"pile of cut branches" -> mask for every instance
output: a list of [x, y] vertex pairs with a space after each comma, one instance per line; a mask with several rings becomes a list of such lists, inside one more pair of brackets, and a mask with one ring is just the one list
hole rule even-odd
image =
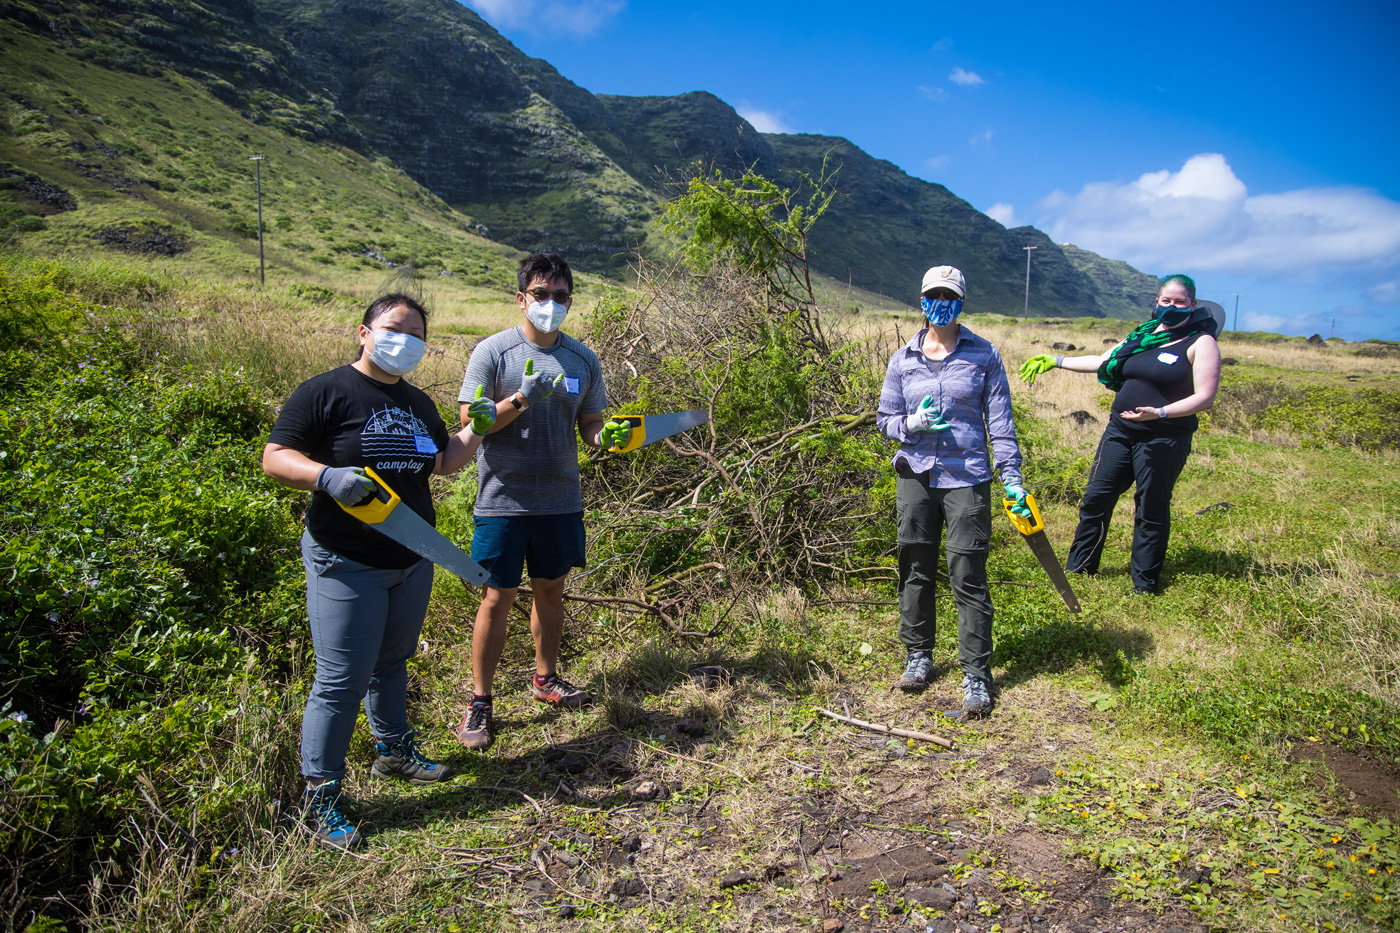
[[732, 605], [742, 594], [793, 583], [810, 592], [845, 580], [893, 580], [893, 491], [888, 444], [873, 428], [881, 374], [872, 350], [826, 322], [815, 302], [777, 292], [763, 277], [732, 262], [716, 261], [703, 268], [639, 263], [637, 290], [602, 301], [590, 315], [589, 343], [599, 352], [613, 404], [620, 413], [648, 414], [703, 409], [710, 423], [623, 456], [596, 454], [584, 470], [595, 566], [575, 579], [575, 597], [655, 616], [677, 633], [694, 636], [715, 635], [725, 624], [724, 612], [699, 631], [687, 627], [686, 614], [701, 606]]

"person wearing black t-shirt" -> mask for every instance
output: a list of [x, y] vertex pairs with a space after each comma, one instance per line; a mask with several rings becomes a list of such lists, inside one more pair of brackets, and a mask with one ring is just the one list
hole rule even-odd
[[1113, 511], [1120, 496], [1136, 483], [1131, 572], [1135, 595], [1155, 595], [1168, 544], [1172, 490], [1191, 450], [1192, 435], [1198, 426], [1197, 413], [1211, 408], [1220, 384], [1220, 355], [1215, 337], [1223, 323], [1223, 314], [1197, 301], [1194, 280], [1178, 273], [1161, 280], [1154, 317], [1136, 328], [1124, 341], [1100, 356], [1065, 357], [1033, 356], [1021, 367], [1020, 376], [1030, 384], [1040, 374], [1056, 367], [1078, 372], [1097, 372], [1100, 382], [1117, 392], [1108, 424], [1097, 451], [1080, 512], [1080, 520], [1067, 557], [1067, 572], [1096, 573]]
[[391, 294], [371, 302], [357, 330], [362, 352], [356, 361], [301, 383], [284, 404], [262, 455], [265, 474], [295, 489], [314, 490], [301, 543], [307, 582], [307, 606], [316, 659], [316, 675], [303, 718], [301, 751], [307, 806], [317, 840], [336, 848], [352, 848], [362, 837], [344, 814], [340, 793], [346, 754], [362, 702], [379, 752], [370, 772], [374, 779], [402, 778], [419, 785], [447, 778], [448, 768], [425, 757], [415, 743], [406, 708], [407, 662], [415, 653], [431, 590], [434, 565], [343, 511], [337, 503], [358, 505], [374, 494], [376, 486], [362, 468], [371, 466], [414, 512], [433, 525], [436, 519], [428, 484], [430, 474], [454, 473], [470, 462], [496, 417], [491, 401], [471, 406], [468, 426], [452, 435], [428, 395], [401, 378], [416, 367], [424, 352], [428, 316], [421, 304], [406, 295]]

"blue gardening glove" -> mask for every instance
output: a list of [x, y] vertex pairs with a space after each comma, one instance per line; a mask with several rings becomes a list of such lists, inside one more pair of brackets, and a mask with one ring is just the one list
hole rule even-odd
[[629, 422], [617, 420], [608, 420], [603, 426], [599, 435], [599, 444], [605, 450], [625, 447], [630, 440], [633, 428]]
[[338, 467], [326, 466], [319, 473], [316, 482], [316, 488], [327, 493], [339, 502], [348, 506], [359, 505], [375, 494], [378, 485], [359, 467]]
[[471, 427], [476, 434], [483, 436], [487, 435], [494, 426], [496, 419], [496, 407], [495, 402], [484, 397], [484, 386], [479, 384], [474, 401], [468, 406], [467, 412], [471, 422]]
[[1023, 363], [1019, 371], [1020, 378], [1027, 383], [1033, 385], [1036, 377], [1050, 370], [1058, 367], [1063, 357], [1059, 357], [1041, 354], [1031, 357]]
[[520, 391], [527, 403], [533, 405], [549, 398], [563, 381], [564, 377], [562, 371], [552, 380], [546, 379], [543, 375], [534, 371], [532, 359], [527, 359], [525, 370], [522, 380]]
[[944, 421], [941, 414], [934, 408], [931, 396], [925, 396], [914, 413], [906, 416], [906, 428], [908, 432], [941, 431], [951, 429], [952, 426]]
[[1030, 517], [1032, 513], [1027, 502], [1027, 493], [1020, 486], [1013, 484], [1004, 484], [1004, 498], [1015, 500], [1015, 504], [1011, 506], [1011, 511], [1018, 516], [1025, 518]]

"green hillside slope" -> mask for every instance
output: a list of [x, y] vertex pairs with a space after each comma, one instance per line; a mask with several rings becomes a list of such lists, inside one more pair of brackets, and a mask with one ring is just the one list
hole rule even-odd
[[[728, 104], [702, 91], [670, 97], [595, 96], [513, 45], [456, 0], [242, 0], [204, 5], [188, 0], [94, 0], [52, 9], [35, 0], [0, 0], [0, 70], [11, 93], [8, 117], [14, 138], [0, 145], [7, 223], [30, 248], [70, 248], [123, 219], [170, 228], [220, 266], [247, 255], [246, 155], [265, 149], [280, 261], [298, 269], [391, 255], [453, 267], [448, 248], [466, 227], [517, 249], [562, 251], [581, 269], [618, 274], [635, 251], [657, 251], [656, 215], [674, 180], [697, 162], [733, 171], [748, 167], [786, 182], [832, 155], [840, 196], [816, 232], [814, 270], [838, 281], [908, 302], [923, 267], [949, 261], [968, 271], [980, 309], [1015, 314], [1025, 302], [1025, 246], [1034, 244], [1030, 309], [1040, 315], [1136, 317], [1156, 283], [1149, 276], [1081, 250], [1062, 248], [1031, 227], [1007, 230], [940, 185], [923, 182], [839, 137], [760, 134]], [[45, 185], [82, 191], [75, 219], [67, 217]], [[460, 269], [469, 274], [482, 264], [469, 249]], [[117, 234], [116, 240], [147, 242], [146, 234]]]
[[12, 33], [0, 69], [9, 96], [0, 102], [0, 176], [0, 222], [16, 231], [26, 249], [47, 253], [129, 252], [180, 257], [181, 266], [216, 275], [256, 276], [258, 263], [253, 153], [263, 153], [262, 202], [268, 267], [282, 276], [316, 280], [341, 270], [389, 271], [390, 265], [411, 261], [427, 270], [451, 273], [470, 285], [509, 282], [512, 250], [468, 232], [473, 223], [407, 177], [388, 160], [371, 158], [329, 141], [317, 143], [290, 135], [285, 127], [257, 123], [229, 107], [200, 82], [170, 70], [156, 77], [102, 66], [79, 55], [62, 53], [52, 40]]

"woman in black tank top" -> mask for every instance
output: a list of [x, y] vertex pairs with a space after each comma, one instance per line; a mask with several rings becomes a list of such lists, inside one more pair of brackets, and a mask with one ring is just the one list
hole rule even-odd
[[1151, 596], [1156, 593], [1170, 533], [1170, 506], [1173, 487], [1191, 450], [1191, 437], [1198, 425], [1197, 413], [1211, 408], [1219, 386], [1220, 354], [1215, 338], [1224, 318], [1196, 300], [1195, 283], [1186, 275], [1173, 275], [1162, 279], [1154, 317], [1140, 325], [1122, 342], [1100, 356], [1068, 357], [1034, 356], [1021, 367], [1021, 377], [1029, 383], [1051, 368], [1098, 373], [1101, 383], [1117, 391], [1107, 427], [1099, 445], [1080, 512], [1080, 520], [1067, 558], [1067, 572], [1096, 574], [1114, 507], [1122, 494], [1135, 485], [1135, 513], [1131, 568], [1135, 595]]

